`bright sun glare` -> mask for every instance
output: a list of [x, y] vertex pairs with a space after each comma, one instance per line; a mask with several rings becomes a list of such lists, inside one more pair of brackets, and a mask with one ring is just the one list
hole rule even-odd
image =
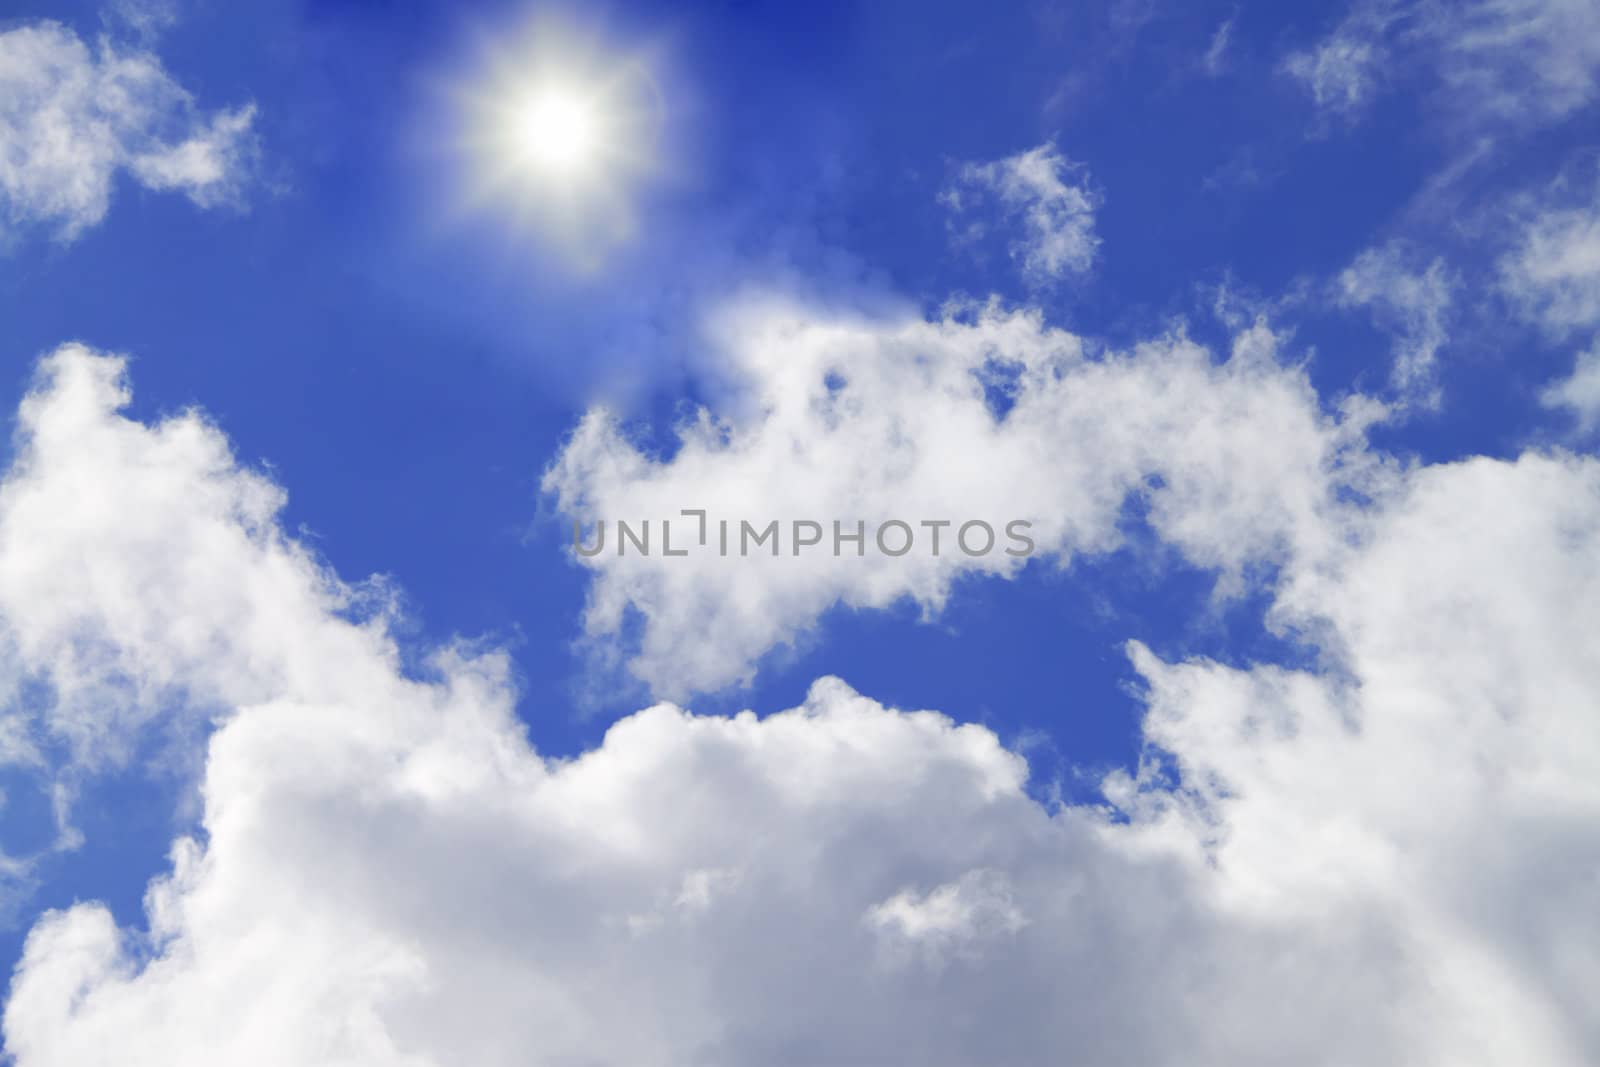
[[551, 176], [570, 177], [585, 171], [605, 149], [604, 136], [605, 119], [593, 102], [575, 89], [563, 86], [547, 86], [534, 90], [511, 112], [512, 138], [520, 148], [526, 162]]
[[513, 233], [533, 231], [586, 267], [596, 266], [608, 250], [633, 234], [638, 217], [634, 204], [640, 184], [662, 174], [663, 105], [656, 70], [662, 57], [648, 46], [622, 51], [551, 17], [534, 22], [520, 32], [487, 34], [471, 75], [453, 89], [460, 107], [466, 205], [504, 213]]

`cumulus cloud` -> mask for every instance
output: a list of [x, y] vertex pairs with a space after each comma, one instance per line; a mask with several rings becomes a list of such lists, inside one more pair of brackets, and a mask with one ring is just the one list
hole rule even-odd
[[[907, 599], [934, 615], [962, 575], [1015, 576], [1026, 562], [1001, 550], [970, 556], [954, 541], [962, 523], [983, 520], [999, 533], [1013, 520], [1030, 522], [1036, 557], [1049, 566], [1120, 546], [1126, 504], [1142, 500], [1153, 528], [1195, 564], [1218, 571], [1229, 589], [1252, 563], [1276, 562], [1324, 536], [1337, 482], [1362, 486], [1378, 475], [1355, 446], [1378, 409], [1358, 399], [1343, 414], [1325, 414], [1302, 370], [1281, 362], [1275, 336], [1263, 324], [1244, 329], [1224, 360], [1177, 333], [1122, 352], [1091, 354], [1078, 336], [1044, 326], [1036, 314], [986, 306], [934, 321], [845, 319], [782, 302], [753, 301], [725, 314], [713, 341], [740, 387], [718, 412], [704, 410], [682, 427], [670, 460], [648, 455], [603, 408], [589, 412], [543, 481], [564, 513], [587, 523], [650, 520], [675, 519], [688, 507], [734, 523], [809, 520], [823, 527], [822, 548], [794, 555], [786, 533], [780, 559], [699, 552], [683, 559], [618, 550], [616, 534], [601, 553], [580, 560], [595, 572], [585, 626], [590, 635], [609, 643], [639, 619], [641, 639], [628, 667], [657, 693], [677, 696], [749, 679], [763, 653], [801, 637], [833, 604], [879, 609]], [[892, 518], [918, 528], [921, 547], [900, 558], [833, 544], [834, 527], [875, 529]], [[923, 522], [950, 522], [938, 556]], [[679, 519], [678, 545], [695, 527]]]
[[1337, 301], [1345, 307], [1369, 307], [1379, 324], [1396, 336], [1391, 382], [1396, 390], [1409, 399], [1430, 405], [1437, 404], [1436, 355], [1448, 339], [1448, 317], [1458, 283], [1438, 258], [1423, 267], [1403, 244], [1393, 242], [1363, 251], [1337, 278]]
[[[150, 886], [146, 929], [120, 929], [104, 906], [87, 902], [44, 916], [32, 929], [5, 1008], [4, 1037], [19, 1067], [236, 1064], [815, 1063], [1035, 1064], [1062, 1058], [1154, 1064], [1588, 1064], [1600, 1053], [1600, 921], [1591, 905], [1600, 868], [1600, 664], [1589, 647], [1600, 617], [1600, 461], [1556, 453], [1397, 471], [1375, 503], [1343, 516], [1304, 512], [1306, 553], [1289, 557], [1273, 609], [1319, 636], [1324, 670], [1163, 660], [1137, 644], [1129, 652], [1145, 684], [1147, 760], [1106, 780], [1103, 804], [1046, 808], [1025, 792], [1027, 765], [986, 730], [927, 711], [895, 711], [824, 678], [801, 707], [766, 716], [701, 717], [664, 703], [618, 721], [594, 749], [564, 762], [541, 758], [524, 737], [502, 657], [444, 648], [422, 674], [406, 674], [380, 620], [361, 624], [340, 609], [347, 591], [275, 525], [276, 490], [231, 459], [219, 433], [192, 414], [150, 426], [124, 419], [119, 365], [76, 348], [48, 360], [24, 414], [19, 461], [5, 487], [82, 501], [63, 529], [87, 554], [39, 591], [78, 627], [78, 656], [37, 658], [50, 680], [153, 662], [163, 683], [223, 700], [205, 768], [203, 831], [174, 845], [171, 872]], [[44, 508], [7, 526], [0, 553], [55, 552]], [[152, 492], [128, 538], [86, 516], [103, 497], [124, 506]], [[1193, 443], [1240, 482], [1257, 474], [1213, 427]], [[1226, 396], [1282, 390], [1285, 372], [1261, 373]], [[1124, 396], [1190, 384], [1133, 377]], [[1226, 389], [1227, 368], [1195, 366], [1196, 381]], [[1226, 513], [1249, 541], [1254, 510]], [[149, 729], [149, 718], [124, 715], [112, 729]], [[222, 607], [192, 602], [209, 585]]]
[[[24, 769], [48, 788], [56, 823], [52, 848], [74, 848], [79, 838], [72, 821], [75, 793], [88, 776], [123, 767], [153, 747], [172, 753], [168, 771], [183, 777], [198, 771], [184, 762], [212, 718], [240, 704], [267, 699], [287, 684], [332, 696], [371, 685], [358, 664], [377, 662], [351, 648], [371, 638], [340, 619], [366, 619], [377, 627], [388, 604], [381, 585], [351, 588], [333, 578], [299, 545], [283, 538], [274, 522], [284, 494], [266, 479], [236, 464], [223, 437], [197, 413], [186, 413], [149, 429], [109, 416], [128, 399], [120, 362], [69, 345], [41, 365], [36, 389], [20, 407], [11, 467], [0, 485], [0, 764]], [[39, 856], [0, 857], [13, 898], [25, 895]], [[345, 663], [306, 655], [309, 644], [346, 649]]]
[[252, 146], [253, 105], [205, 114], [197, 108], [191, 94], [173, 79], [155, 55], [143, 47], [126, 47], [104, 36], [92, 48], [63, 24], [41, 20], [0, 33], [0, 204], [12, 226], [47, 225], [64, 241], [101, 221], [109, 210], [116, 178], [123, 172], [148, 189], [181, 192], [202, 208], [238, 202]]
[[990, 163], [967, 163], [959, 169], [955, 180], [941, 195], [941, 200], [962, 222], [955, 232], [959, 241], [968, 242], [981, 238], [988, 230], [988, 219], [971, 217], [997, 211], [1003, 224], [1014, 232], [1008, 244], [1009, 255], [1030, 287], [1046, 287], [1068, 275], [1085, 273], [1092, 265], [1099, 243], [1093, 229], [1098, 197], [1085, 182], [1075, 181], [1079, 169], [1048, 143]]

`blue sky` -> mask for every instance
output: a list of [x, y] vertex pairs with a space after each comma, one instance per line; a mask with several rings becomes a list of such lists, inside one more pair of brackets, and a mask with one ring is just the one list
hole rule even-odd
[[[261, 1001], [262, 1062], [872, 1063], [926, 1041], [925, 1062], [1165, 1062], [1189, 1049], [1203, 1062], [1578, 1063], [1600, 1053], [1600, 1019], [1575, 991], [1600, 972], [1600, 931], [1576, 904], [1595, 875], [1600, 674], [1583, 637], [1600, 573], [1600, 364], [1591, 349], [1600, 318], [1600, 17], [1582, 0], [1325, 3], [440, 4], [61, 2], [11, 5], [0, 23], [0, 408], [17, 414], [0, 523], [0, 623], [8, 706], [0, 848], [14, 862], [0, 947], [16, 971], [4, 1031], [15, 1063], [84, 1063], [101, 1040], [148, 1046], [153, 1062], [252, 1062], [204, 1024], [206, 995]], [[710, 507], [755, 518], [1028, 517], [1042, 530], [1036, 558], [794, 565], [573, 559], [570, 523]], [[498, 116], [556, 68], [580, 92], [623, 70], [649, 84], [649, 106], [574, 179], [507, 162]], [[783, 957], [824, 986], [875, 960], [884, 1014], [868, 1019], [820, 994], [779, 1023], [790, 980], [739, 960]], [[1192, 1005], [1265, 1003], [1276, 981], [1313, 1004], [1302, 1025], [1227, 1020], [1196, 1046]], [[497, 882], [421, 873], [416, 911], [362, 910], [362, 888], [477, 857]], [[1036, 970], [1051, 959], [1103, 975], [1099, 1016], [1052, 1009], [1086, 991]], [[1539, 885], [1574, 950], [1518, 929], [1517, 897]], [[626, 1041], [592, 986], [661, 1010]], [[808, 900], [762, 842], [786, 833], [810, 857]], [[251, 856], [284, 852], [279, 896], [250, 897]], [[278, 994], [265, 973], [327, 977], [317, 1004]], [[503, 917], [522, 877], [554, 927]], [[516, 1024], [513, 985], [567, 991]], [[1459, 864], [1484, 872], [1481, 900], [1447, 892]], [[634, 714], [664, 699], [705, 718], [662, 721]], [[474, 939], [517, 947], [475, 971]], [[92, 990], [81, 1013], [51, 1004], [57, 988]], [[759, 743], [732, 717], [747, 707], [772, 725]], [[1443, 967], [1472, 973], [1443, 991], [1417, 977]], [[1317, 1011], [1364, 1020], [1334, 1042]], [[699, 823], [651, 823], [678, 796]], [[590, 884], [550, 870], [629, 872]], [[556, 824], [585, 844], [547, 853]], [[949, 997], [960, 1026], [921, 1014]], [[1069, 897], [1101, 917], [1076, 931]], [[454, 907], [493, 917], [454, 929]]]

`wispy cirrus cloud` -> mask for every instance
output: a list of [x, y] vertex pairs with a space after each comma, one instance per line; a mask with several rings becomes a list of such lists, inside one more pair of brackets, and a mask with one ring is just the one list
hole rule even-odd
[[1600, 326], [1600, 184], [1593, 196], [1575, 198], [1555, 188], [1532, 200], [1532, 208], [1513, 236], [1510, 249], [1499, 261], [1500, 286], [1524, 316], [1557, 338]]
[[1439, 402], [1436, 367], [1438, 353], [1448, 340], [1448, 322], [1459, 283], [1439, 257], [1423, 263], [1415, 250], [1400, 241], [1392, 242], [1363, 251], [1335, 280], [1335, 299], [1341, 306], [1369, 308], [1380, 326], [1395, 336], [1394, 360], [1390, 382], [1403, 399], [1435, 407]]
[[1352, 28], [1344, 28], [1307, 50], [1291, 53], [1283, 62], [1284, 71], [1302, 83], [1316, 106], [1322, 113], [1348, 123], [1355, 121], [1378, 94], [1386, 54], [1378, 34]]
[[1569, 375], [1550, 384], [1541, 393], [1541, 401], [1547, 407], [1566, 410], [1575, 420], [1580, 432], [1586, 434], [1600, 428], [1600, 342], [1593, 347], [1579, 354]]
[[1558, 343], [1588, 337], [1589, 347], [1575, 356], [1570, 374], [1547, 385], [1539, 395], [1544, 406], [1571, 414], [1581, 435], [1600, 427], [1600, 337], [1600, 238], [1600, 183], [1591, 179], [1573, 191], [1565, 175], [1549, 187], [1515, 202], [1517, 220], [1507, 251], [1498, 260], [1498, 285], [1520, 315]]
[[1468, 130], [1496, 126], [1540, 124], [1564, 118], [1593, 100], [1600, 89], [1600, 25], [1588, 0], [1470, 0], [1452, 5], [1416, 0], [1355, 0], [1344, 17], [1326, 36], [1285, 57], [1282, 68], [1301, 83], [1321, 113], [1348, 123], [1356, 121], [1392, 81], [1389, 70], [1431, 86], [1437, 110]]
[[1207, 76], [1214, 77], [1219, 76], [1227, 70], [1235, 23], [1238, 17], [1237, 13], [1223, 21], [1213, 33], [1208, 46], [1201, 60], [1201, 66]]

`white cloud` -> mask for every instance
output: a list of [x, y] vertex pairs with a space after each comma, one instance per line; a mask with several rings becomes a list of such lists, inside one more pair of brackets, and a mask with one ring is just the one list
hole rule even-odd
[[1600, 26], [1589, 0], [1468, 0], [1462, 3], [1439, 4], [1406, 0], [1356, 0], [1341, 23], [1322, 41], [1286, 57], [1284, 69], [1302, 82], [1322, 112], [1349, 120], [1359, 117], [1384, 86], [1386, 68], [1408, 79], [1420, 71], [1430, 75], [1438, 109], [1472, 128], [1487, 123], [1523, 126], [1561, 120], [1592, 101], [1600, 84]]
[[[580, 758], [547, 762], [526, 744], [501, 658], [442, 651], [425, 678], [405, 678], [383, 628], [345, 620], [337, 585], [274, 525], [275, 490], [231, 461], [218, 434], [192, 415], [149, 427], [120, 418], [116, 365], [70, 349], [50, 361], [23, 421], [23, 458], [0, 493], [75, 505], [8, 512], [0, 555], [52, 560], [58, 531], [86, 555], [1, 611], [8, 627], [31, 605], [80, 619], [78, 658], [41, 658], [52, 679], [151, 660], [170, 685], [232, 701], [208, 745], [203, 835], [175, 846], [172, 874], [150, 888], [148, 931], [119, 930], [106, 908], [87, 902], [43, 917], [32, 930], [4, 1012], [7, 1047], [20, 1067], [347, 1064], [996, 1063], [1282, 1064], [1581, 1065], [1600, 1056], [1600, 920], [1592, 906], [1600, 865], [1600, 663], [1591, 648], [1600, 608], [1600, 461], [1557, 454], [1424, 467], [1396, 476], [1374, 507], [1335, 517], [1313, 510], [1279, 587], [1277, 613], [1320, 638], [1326, 673], [1131, 656], [1147, 685], [1147, 765], [1107, 780], [1108, 807], [1045, 808], [1023, 792], [1026, 766], [985, 728], [883, 707], [826, 678], [799, 708], [770, 716], [698, 717], [664, 704], [623, 719]], [[1192, 439], [1196, 457], [1248, 482], [1260, 475], [1215, 431]], [[1205, 398], [1188, 377], [1129, 377], [1125, 399], [1164, 389]], [[1225, 396], [1273, 395], [1286, 372], [1260, 372]], [[1253, 510], [1223, 512], [1246, 541], [1256, 537]], [[121, 717], [110, 728], [148, 729], [149, 717]], [[1222, 389], [1229, 370], [1194, 374]]]
[[[127, 764], [141, 740], [159, 728], [174, 752], [185, 752], [212, 717], [235, 706], [267, 699], [287, 686], [331, 700], [374, 684], [360, 669], [376, 658], [355, 648], [380, 638], [339, 621], [339, 616], [382, 616], [382, 588], [351, 589], [334, 579], [299, 545], [282, 537], [275, 522], [284, 494], [264, 478], [237, 466], [223, 437], [193, 412], [148, 429], [110, 416], [127, 398], [119, 362], [68, 345], [42, 365], [36, 389], [20, 408], [13, 464], [0, 488], [0, 763], [30, 767], [57, 784], [58, 848], [77, 841], [70, 820], [75, 785], [87, 774]], [[312, 645], [344, 649], [344, 663], [308, 655]]]
[[148, 189], [182, 192], [202, 208], [237, 201], [252, 148], [253, 105], [209, 114], [198, 111], [190, 94], [171, 78], [155, 55], [141, 48], [124, 48], [105, 36], [92, 49], [69, 28], [43, 20], [0, 33], [0, 203], [13, 226], [51, 225], [62, 240], [69, 240], [102, 220], [108, 211], [117, 174], [125, 171]]
[[[1355, 446], [1377, 408], [1357, 400], [1346, 417], [1326, 417], [1302, 370], [1280, 364], [1274, 335], [1260, 324], [1243, 331], [1223, 362], [1181, 335], [1163, 337], [1128, 352], [1089, 357], [1079, 337], [1043, 326], [1037, 315], [986, 307], [939, 321], [844, 319], [775, 301], [751, 301], [728, 312], [716, 326], [716, 344], [738, 385], [733, 399], [682, 427], [677, 454], [663, 462], [637, 449], [608, 411], [590, 411], [544, 480], [564, 513], [586, 520], [655, 520], [657, 553], [617, 555], [615, 529], [604, 553], [582, 561], [595, 571], [585, 628], [608, 645], [640, 615], [643, 635], [629, 668], [657, 693], [677, 696], [748, 679], [764, 652], [799, 639], [833, 604], [880, 609], [907, 598], [931, 615], [940, 610], [958, 576], [1015, 576], [1024, 562], [999, 551], [971, 558], [951, 545], [956, 526], [945, 531], [941, 555], [920, 549], [904, 556], [832, 554], [834, 521], [851, 531], [860, 523], [986, 520], [999, 532], [1012, 520], [1030, 520], [1038, 554], [1053, 564], [1118, 547], [1125, 504], [1143, 498], [1154, 529], [1195, 564], [1218, 570], [1232, 589], [1248, 564], [1280, 560], [1323, 535], [1338, 481], [1360, 486], [1374, 474]], [[689, 507], [737, 522], [813, 520], [827, 533], [823, 549], [794, 558], [785, 534], [781, 558], [664, 557], [659, 550], [660, 524]], [[677, 545], [693, 526], [678, 523]]]
[[1600, 196], [1593, 203], [1574, 206], [1545, 206], [1527, 222], [1514, 249], [1500, 260], [1501, 285], [1520, 307], [1524, 316], [1541, 324], [1550, 333], [1560, 338], [1575, 330], [1600, 326]]
[[979, 868], [923, 894], [907, 889], [868, 910], [866, 920], [882, 936], [890, 962], [903, 962], [908, 952], [937, 967], [946, 963], [953, 954], [970, 959], [979, 958], [984, 942], [1016, 934], [1027, 925], [1027, 919], [1018, 909], [1007, 877], [1001, 872]]
[[[1027, 283], [1036, 288], [1050, 285], [1068, 275], [1085, 273], [1091, 266], [1100, 242], [1093, 232], [1098, 198], [1085, 183], [1073, 183], [1075, 166], [1058, 152], [1053, 144], [1045, 144], [991, 163], [965, 163], [940, 198], [955, 215], [963, 217], [997, 207], [1006, 224], [1021, 231], [1009, 244], [1009, 253]], [[987, 225], [981, 220], [967, 222], [957, 233], [960, 240], [972, 240], [984, 233]]]
[[102, 19], [112, 27], [124, 28], [143, 41], [153, 41], [179, 21], [179, 0], [107, 0], [103, 8]]
[[1569, 411], [1577, 421], [1580, 432], [1587, 433], [1600, 427], [1600, 343], [1578, 355], [1573, 371], [1569, 376], [1548, 386], [1541, 394], [1541, 400], [1546, 407], [1563, 408]]
[[1381, 44], [1350, 29], [1343, 29], [1309, 50], [1290, 54], [1284, 61], [1284, 71], [1303, 83], [1319, 109], [1347, 120], [1353, 119], [1367, 106], [1376, 94], [1380, 76], [1379, 69], [1386, 57]]
[[[1224, 890], [1239, 908], [1310, 917], [1334, 885], [1356, 892], [1405, 929], [1411, 949], [1431, 958], [1439, 997], [1457, 1007], [1421, 1011], [1413, 1025], [1430, 1030], [1442, 1061], [1582, 1063], [1600, 1053], [1600, 1012], [1583, 993], [1600, 975], [1600, 919], [1572, 906], [1600, 885], [1599, 730], [1588, 711], [1600, 689], [1600, 663], [1587, 648], [1600, 599], [1600, 465], [1590, 458], [1528, 456], [1510, 464], [1483, 459], [1420, 470], [1336, 563], [1317, 576], [1295, 574], [1278, 610], [1309, 613], [1329, 625], [1347, 681], [1258, 668], [1243, 672], [1204, 663], [1165, 665], [1136, 653], [1152, 684], [1146, 737], [1174, 752], [1205, 823], [1218, 826], [1220, 865], [1235, 874]], [[1417, 1056], [1376, 1056], [1374, 1062], [1412, 1062]]]
[[1593, 101], [1600, 86], [1600, 21], [1590, 0], [1476, 0], [1458, 7], [1445, 6], [1429, 11], [1421, 30], [1440, 52], [1440, 73], [1446, 89], [1480, 112], [1520, 124], [1532, 117], [1554, 119], [1569, 115]]
[[1346, 307], [1369, 307], [1380, 325], [1397, 335], [1391, 383], [1403, 396], [1430, 405], [1437, 405], [1436, 354], [1448, 340], [1447, 323], [1457, 283], [1438, 258], [1423, 267], [1412, 262], [1414, 257], [1400, 243], [1393, 242], [1363, 251], [1337, 278], [1338, 301]]
[[1202, 61], [1202, 66], [1207, 75], [1215, 77], [1224, 72], [1227, 66], [1227, 55], [1231, 44], [1233, 27], [1237, 19], [1237, 14], [1223, 21], [1214, 33]]

